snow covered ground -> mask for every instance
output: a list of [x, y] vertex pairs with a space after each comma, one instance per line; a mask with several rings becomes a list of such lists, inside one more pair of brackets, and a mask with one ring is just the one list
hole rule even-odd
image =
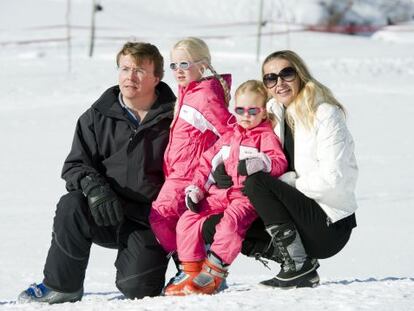
[[[256, 63], [255, 12], [246, 14], [249, 1], [171, 1], [152, 0], [150, 6], [142, 1], [102, 1], [105, 10], [97, 14], [98, 38], [93, 59], [88, 57], [88, 32], [78, 27], [73, 33], [71, 73], [68, 69], [66, 45], [61, 42], [21, 45], [10, 42], [66, 36], [63, 28], [32, 29], [36, 27], [64, 24], [65, 0], [21, 0], [0, 2], [0, 190], [0, 310], [7, 310], [297, 310], [414, 310], [414, 276], [412, 263], [414, 256], [414, 188], [413, 184], [414, 168], [413, 122], [414, 110], [414, 34], [412, 30], [401, 32], [389, 30], [373, 37], [362, 37], [310, 32], [299, 32], [263, 37], [260, 60]], [[50, 232], [56, 203], [65, 190], [60, 175], [61, 167], [70, 147], [76, 119], [109, 86], [117, 82], [114, 57], [126, 38], [150, 41], [158, 46], [169, 63], [169, 48], [177, 39], [188, 35], [204, 36], [211, 49], [214, 65], [218, 71], [233, 73], [233, 90], [242, 82], [251, 78], [260, 78], [260, 61], [272, 51], [288, 48], [297, 51], [307, 62], [314, 75], [330, 87], [347, 109], [349, 126], [356, 143], [356, 154], [360, 169], [357, 196], [360, 208], [357, 213], [358, 225], [345, 249], [335, 257], [321, 261], [321, 284], [318, 288], [287, 291], [260, 288], [256, 283], [277, 273], [276, 264], [270, 271], [254, 260], [240, 256], [230, 270], [228, 281], [230, 288], [222, 294], [209, 297], [187, 297], [181, 298], [161, 297], [132, 301], [122, 299], [114, 284], [115, 272], [113, 264], [117, 252], [97, 247], [93, 248], [85, 283], [86, 294], [82, 302], [57, 306], [19, 305], [15, 303], [16, 296], [31, 283], [42, 279], [42, 269], [51, 238]], [[89, 26], [90, 1], [72, 0], [72, 24]], [[164, 80], [176, 89], [171, 73], [167, 71]], [[275, 31], [285, 26], [267, 25], [266, 31]], [[108, 36], [125, 38], [121, 40], [109, 40]], [[171, 266], [167, 276], [175, 273]], [[233, 8], [232, 14], [224, 13]]]

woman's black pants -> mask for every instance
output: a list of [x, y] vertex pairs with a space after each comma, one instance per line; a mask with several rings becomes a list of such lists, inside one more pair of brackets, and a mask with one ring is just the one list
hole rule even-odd
[[[255, 208], [260, 218], [251, 227], [248, 231], [242, 249], [242, 253], [251, 256], [260, 251], [266, 249], [269, 244], [270, 238], [264, 228], [268, 226], [293, 222], [301, 238], [307, 253], [312, 258], [316, 258], [321, 259], [330, 257], [338, 253], [346, 244], [349, 240], [352, 228], [356, 226], [355, 216], [354, 214], [335, 223], [330, 223], [325, 213], [322, 209], [314, 200], [307, 197], [298, 190], [266, 173], [260, 172], [247, 177], [243, 192], [249, 199]], [[203, 236], [207, 244], [214, 240], [215, 226], [220, 220], [220, 215], [215, 215], [206, 220], [203, 226]]]

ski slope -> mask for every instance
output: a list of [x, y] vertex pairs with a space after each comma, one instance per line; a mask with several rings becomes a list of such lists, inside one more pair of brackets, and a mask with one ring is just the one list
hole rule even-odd
[[[71, 23], [81, 26], [72, 31], [70, 73], [67, 48], [64, 42], [54, 41], [32, 44], [16, 44], [24, 40], [61, 38], [65, 36], [65, 29], [57, 26], [64, 23], [66, 2], [62, 0], [10, 1], [0, 3], [0, 146], [0, 310], [302, 310], [414, 310], [414, 275], [412, 265], [414, 254], [414, 188], [413, 184], [414, 168], [413, 122], [414, 110], [414, 35], [412, 31], [385, 30], [371, 37], [365, 37], [302, 31], [293, 31], [263, 36], [258, 63], [256, 59], [256, 11], [246, 12], [250, 1], [169, 1], [153, 0], [150, 5], [143, 1], [101, 1], [104, 11], [97, 14], [97, 38], [93, 58], [88, 58], [90, 1], [72, 0]], [[346, 108], [349, 127], [355, 139], [360, 176], [357, 188], [358, 209], [357, 214], [358, 225], [345, 249], [335, 257], [320, 261], [321, 285], [315, 289], [281, 290], [264, 288], [257, 285], [259, 281], [271, 277], [278, 272], [276, 264], [271, 264], [272, 272], [253, 259], [240, 255], [230, 269], [228, 280], [229, 290], [214, 296], [170, 297], [147, 298], [140, 300], [124, 300], [114, 284], [116, 251], [93, 246], [85, 283], [85, 296], [80, 303], [57, 305], [20, 305], [15, 303], [16, 296], [31, 283], [41, 281], [43, 267], [50, 241], [55, 204], [65, 192], [64, 183], [60, 178], [61, 167], [70, 148], [76, 120], [108, 86], [118, 83], [114, 57], [126, 38], [148, 41], [158, 45], [168, 64], [169, 50], [175, 41], [187, 35], [202, 36], [210, 46], [214, 67], [220, 72], [230, 72], [233, 76], [233, 92], [240, 83], [252, 78], [260, 78], [260, 62], [272, 51], [289, 48], [297, 52], [306, 60], [314, 76], [330, 87]], [[268, 24], [264, 31], [289, 30], [286, 25]], [[165, 80], [175, 91], [177, 87], [170, 72], [166, 71]], [[176, 273], [171, 265], [167, 277]]]

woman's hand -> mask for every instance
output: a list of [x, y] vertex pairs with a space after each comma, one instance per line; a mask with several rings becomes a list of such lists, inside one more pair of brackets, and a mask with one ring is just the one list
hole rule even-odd
[[279, 177], [280, 180], [288, 184], [293, 187], [296, 187], [296, 182], [297, 176], [295, 171], [288, 171]]

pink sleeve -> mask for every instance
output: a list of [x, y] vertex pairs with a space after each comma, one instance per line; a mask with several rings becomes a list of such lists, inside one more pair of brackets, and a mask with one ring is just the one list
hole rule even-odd
[[224, 101], [224, 99], [222, 99], [216, 94], [211, 94], [207, 97], [206, 104], [202, 108], [202, 113], [213, 128], [212, 130], [220, 137], [232, 129], [236, 121], [235, 117], [231, 114]]

